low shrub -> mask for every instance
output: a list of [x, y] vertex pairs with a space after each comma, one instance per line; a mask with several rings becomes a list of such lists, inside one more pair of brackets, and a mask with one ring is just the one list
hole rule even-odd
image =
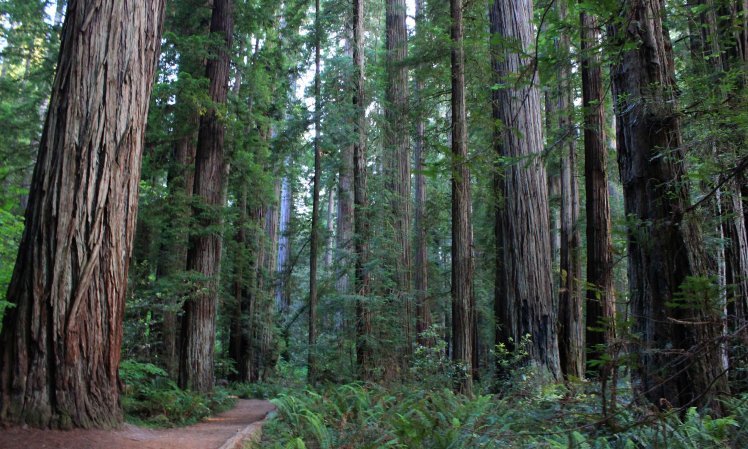
[[127, 421], [135, 424], [156, 427], [170, 427], [188, 425], [199, 421], [210, 415], [224, 411], [232, 407], [235, 402], [235, 397], [230, 395], [226, 389], [216, 388], [210, 395], [204, 395], [180, 389], [168, 376], [164, 370], [152, 364], [139, 362], [132, 360], [124, 360], [120, 366], [120, 377], [125, 385], [124, 393], [121, 398]]
[[[741, 447], [740, 427], [748, 424], [748, 401], [733, 401], [729, 404], [732, 416], [716, 419], [690, 408], [684, 413], [654, 411], [636, 406], [629, 396], [620, 403], [613, 419], [602, 419], [595, 384], [581, 383], [570, 387], [558, 386], [535, 390], [531, 393], [510, 393], [502, 396], [482, 395], [471, 398], [453, 393], [450, 389], [428, 390], [415, 385], [383, 386], [364, 384], [353, 384], [300, 390], [283, 394], [273, 400], [278, 409], [276, 418], [268, 423], [259, 447], [280, 449], [293, 448], [323, 449], [340, 448], [372, 449], [403, 448], [424, 449], [519, 448], [634, 449], [642, 448], [695, 449], [724, 449]], [[517, 385], [531, 380], [516, 380]]]

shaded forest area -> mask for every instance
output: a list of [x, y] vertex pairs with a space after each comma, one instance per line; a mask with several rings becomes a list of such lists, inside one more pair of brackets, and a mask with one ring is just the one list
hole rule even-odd
[[293, 448], [654, 447], [747, 447], [748, 409], [748, 2], [744, 0], [98, 0], [5, 0], [0, 3], [0, 255], [0, 423], [47, 428], [112, 428], [127, 421], [164, 426], [187, 424], [229, 406], [233, 396], [273, 398], [278, 409], [261, 447]]

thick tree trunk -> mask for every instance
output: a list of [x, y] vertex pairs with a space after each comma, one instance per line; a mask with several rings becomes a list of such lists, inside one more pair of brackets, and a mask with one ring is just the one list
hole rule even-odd
[[[204, 285], [185, 302], [182, 323], [179, 380], [180, 387], [202, 392], [212, 391], [214, 380], [213, 366], [214, 357], [216, 308], [222, 243], [222, 233], [219, 229], [222, 225], [222, 209], [224, 201], [224, 125], [215, 108], [211, 108], [201, 117], [199, 131], [195, 167], [194, 194], [202, 203], [193, 212], [200, 228], [190, 238], [190, 247], [188, 253], [187, 269], [199, 273], [204, 279]], [[215, 0], [210, 25], [211, 33], [218, 35], [223, 41], [214, 58], [208, 60], [206, 72], [209, 82], [209, 96], [216, 105], [225, 104], [227, 99], [230, 64], [230, 53], [233, 37], [232, 0]]]
[[319, 209], [321, 154], [320, 144], [321, 108], [320, 50], [321, 42], [320, 13], [320, 0], [315, 0], [315, 70], [314, 89], [315, 101], [314, 124], [315, 131], [314, 146], [313, 201], [310, 246], [310, 269], [309, 292], [308, 363], [308, 382], [313, 384], [317, 381], [316, 362], [317, 306], [318, 299], [317, 282], [317, 261], [319, 241]]
[[452, 113], [452, 243], [451, 251], [452, 261], [452, 282], [451, 287], [452, 309], [453, 348], [452, 360], [462, 365], [464, 371], [459, 379], [458, 391], [471, 396], [473, 381], [473, 361], [475, 316], [473, 290], [473, 277], [474, 267], [472, 249], [471, 190], [468, 164], [467, 133], [467, 123], [465, 99], [463, 29], [463, 0], [450, 0], [452, 49], [451, 53], [452, 89], [451, 107]]
[[371, 313], [365, 301], [370, 291], [368, 267], [369, 249], [368, 197], [367, 182], [366, 143], [365, 91], [364, 74], [364, 11], [363, 0], [353, 0], [353, 30], [354, 40], [353, 53], [354, 75], [354, 89], [353, 102], [355, 118], [354, 125], [358, 135], [358, 139], [354, 146], [353, 168], [355, 248], [356, 259], [355, 266], [355, 292], [359, 297], [356, 306], [357, 325], [356, 330], [357, 339], [356, 344], [357, 363], [360, 376], [364, 379], [371, 379], [373, 364], [373, 353], [370, 341], [372, 329], [371, 318]]
[[384, 163], [386, 189], [390, 198], [392, 229], [392, 243], [394, 263], [390, 266], [396, 286], [396, 294], [399, 299], [397, 307], [401, 308], [405, 335], [404, 354], [407, 358], [412, 350], [413, 338], [411, 326], [412, 317], [410, 302], [411, 280], [411, 242], [409, 237], [411, 216], [411, 185], [408, 114], [408, 70], [405, 64], [408, 51], [406, 19], [406, 0], [386, 0], [386, 85], [384, 106], [386, 121], [383, 165]]
[[63, 28], [60, 55], [25, 218], [26, 224], [7, 298], [16, 306], [6, 311], [0, 345], [0, 419], [5, 423], [22, 423], [40, 427], [117, 427], [121, 422], [118, 373], [128, 266], [136, 220], [140, 167], [150, 93], [159, 49], [164, 0], [109, 1], [81, 1], [70, 3]]
[[613, 69], [614, 98], [616, 106], [619, 163], [624, 190], [626, 214], [639, 220], [629, 228], [629, 276], [632, 315], [635, 319], [634, 330], [640, 337], [634, 352], [639, 354], [636, 373], [638, 387], [653, 403], [663, 406], [711, 405], [719, 409], [715, 398], [728, 390], [719, 355], [720, 320], [715, 305], [697, 295], [689, 294], [684, 303], [676, 295], [691, 276], [707, 276], [710, 272], [708, 258], [704, 250], [701, 232], [696, 222], [683, 215], [689, 205], [689, 192], [677, 113], [672, 48], [663, 20], [662, 2], [658, 0], [625, 1], [624, 14], [629, 18], [627, 26], [614, 28], [611, 33], [620, 44], [637, 44], [624, 53]]
[[[425, 168], [425, 127], [423, 105], [420, 103], [416, 120], [416, 136], [414, 152], [415, 180], [415, 186], [414, 261], [414, 275], [416, 302], [416, 332], [417, 340], [420, 345], [433, 346], [435, 338], [423, 338], [422, 334], [432, 326], [431, 303], [428, 290], [428, 247], [425, 217], [426, 193], [426, 181], [424, 173]], [[424, 0], [416, 0], [415, 6], [416, 24], [417, 32], [423, 32], [421, 28], [424, 24]], [[423, 101], [421, 94], [425, 86], [418, 71], [415, 76], [416, 80], [414, 94], [419, 102]]]
[[611, 223], [607, 174], [608, 158], [605, 137], [604, 93], [599, 51], [596, 48], [600, 40], [597, 19], [593, 16], [581, 11], [580, 15], [581, 37], [581, 67], [584, 125], [586, 211], [587, 265], [586, 310], [586, 342], [589, 360], [601, 360], [605, 352], [603, 347], [610, 343], [615, 334], [615, 297], [613, 271]]
[[[499, 146], [502, 156], [522, 160], [505, 168], [502, 185], [503, 205], [500, 218], [503, 265], [498, 272], [503, 278], [500, 282], [503, 294], [497, 307], [501, 312], [497, 318], [505, 333], [518, 342], [528, 333], [532, 340], [528, 349], [530, 359], [548, 370], [556, 378], [561, 377], [556, 326], [556, 304], [552, 291], [551, 252], [548, 210], [548, 191], [545, 168], [540, 157], [543, 147], [539, 92], [535, 85], [520, 86], [516, 83], [535, 79], [534, 72], [526, 70], [531, 63], [528, 56], [534, 45], [534, 34], [532, 26], [532, 2], [528, 0], [495, 0], [491, 12], [491, 33], [505, 39], [516, 40], [520, 47], [518, 52], [508, 49], [494, 64], [497, 78], [510, 86], [497, 91], [496, 106], [504, 128]], [[520, 81], [514, 80], [518, 73], [525, 74]]]
[[[558, 52], [562, 61], [558, 73], [558, 93], [557, 99], [559, 141], [563, 142], [561, 153], [561, 235], [560, 258], [559, 317], [559, 353], [562, 372], [567, 377], [583, 378], [585, 362], [584, 322], [582, 298], [581, 239], [578, 226], [579, 216], [579, 193], [577, 177], [576, 134], [574, 121], [573, 92], [570, 53], [571, 43], [567, 33], [562, 33], [556, 42]], [[567, 0], [557, 0], [556, 6], [560, 22], [565, 21], [567, 16]]]

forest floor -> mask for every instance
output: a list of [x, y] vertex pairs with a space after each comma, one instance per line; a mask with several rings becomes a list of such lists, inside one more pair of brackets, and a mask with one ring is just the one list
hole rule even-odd
[[186, 427], [163, 429], [148, 429], [126, 424], [121, 430], [85, 430], [59, 431], [24, 428], [13, 428], [0, 430], [0, 449], [7, 449], [232, 449], [239, 449], [243, 442], [257, 435], [264, 422], [264, 418], [276, 408], [269, 402], [262, 400], [239, 400], [233, 409], [207, 419], [200, 423]]

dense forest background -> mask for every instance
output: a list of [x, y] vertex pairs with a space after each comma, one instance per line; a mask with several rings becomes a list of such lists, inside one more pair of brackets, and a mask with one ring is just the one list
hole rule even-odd
[[[99, 12], [85, 14], [87, 1], [4, 0], [0, 4], [0, 305], [2, 320], [2, 421], [66, 428], [117, 425], [121, 403], [129, 417], [163, 424], [206, 414], [229, 393], [275, 397], [280, 411], [267, 447], [624, 447], [734, 447], [748, 444], [738, 427], [748, 424], [748, 186], [745, 173], [748, 162], [748, 4], [743, 0], [489, 0], [169, 0], [150, 0], [141, 42], [161, 42], [148, 106], [148, 75], [122, 92], [122, 99], [148, 115], [141, 148], [118, 166], [138, 167], [121, 176], [138, 198], [113, 196], [90, 211], [106, 210], [106, 220], [70, 221], [94, 240], [98, 227], [133, 244], [99, 254], [97, 245], [63, 244], [61, 226], [48, 228], [42, 193], [82, 190], [106, 157], [69, 168], [72, 182], [40, 180], [70, 147], [49, 136], [66, 135], [63, 123], [97, 123], [90, 113], [58, 119], [67, 91], [61, 67], [92, 81], [121, 54], [102, 52], [102, 65], [66, 54], [66, 29], [94, 30]], [[90, 382], [112, 392], [110, 401], [64, 376], [91, 371], [89, 346], [102, 348], [101, 363], [120, 368]], [[70, 294], [92, 277], [100, 295]], [[17, 379], [38, 376], [47, 387], [19, 386]], [[118, 159], [124, 141], [112, 136], [110, 147]], [[29, 274], [47, 250], [51, 262]], [[114, 312], [98, 313], [98, 304], [108, 303]], [[134, 225], [111, 229], [117, 220]]]

